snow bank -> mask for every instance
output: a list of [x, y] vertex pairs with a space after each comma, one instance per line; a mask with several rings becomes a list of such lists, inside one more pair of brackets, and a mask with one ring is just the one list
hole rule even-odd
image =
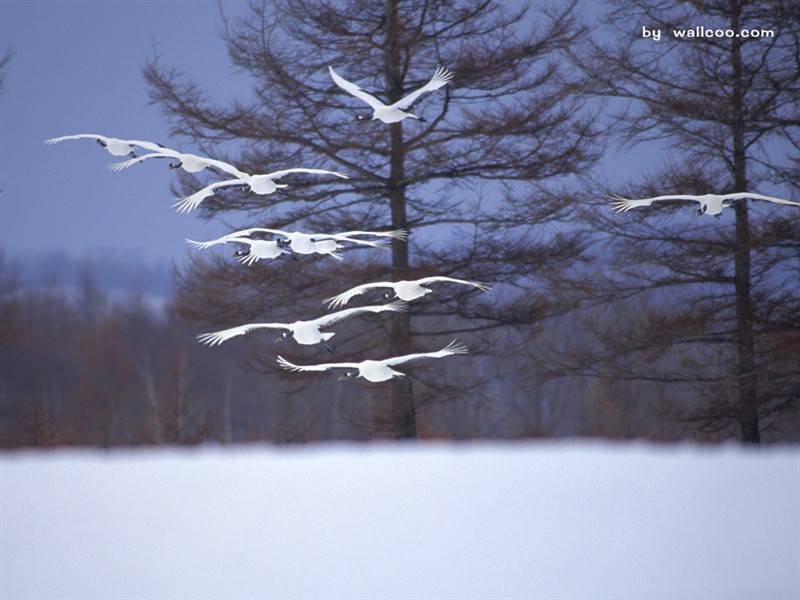
[[800, 455], [797, 449], [747, 451], [740, 448], [657, 447], [637, 445], [545, 444], [416, 445], [341, 445], [285, 450], [270, 448], [149, 451], [21, 453], [0, 456], [0, 597], [9, 599], [228, 598], [656, 598], [675, 599], [796, 598], [800, 596]]

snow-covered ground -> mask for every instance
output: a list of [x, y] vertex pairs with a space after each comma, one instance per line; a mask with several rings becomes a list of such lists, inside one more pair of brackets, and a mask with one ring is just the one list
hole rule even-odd
[[297, 449], [253, 448], [152, 451], [17, 453], [0, 456], [0, 595], [3, 599], [290, 598], [651, 598], [678, 599], [800, 598], [800, 450], [792, 449], [746, 451], [739, 448], [543, 443], [527, 444], [314, 446]]

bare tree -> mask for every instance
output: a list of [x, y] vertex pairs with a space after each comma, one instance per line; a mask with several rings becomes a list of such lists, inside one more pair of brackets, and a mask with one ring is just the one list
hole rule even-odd
[[5, 81], [5, 69], [10, 61], [13, 55], [12, 51], [9, 48], [0, 58], [0, 97], [5, 93], [5, 89], [4, 85]]
[[[544, 294], [536, 292], [537, 270], [554, 271], [558, 262], [571, 263], [581, 244], [563, 232], [560, 256], [549, 244], [555, 235], [546, 226], [567, 218], [569, 207], [563, 200], [540, 210], [525, 226], [537, 235], [510, 237], [501, 245], [496, 229], [519, 203], [509, 201], [525, 195], [529, 207], [541, 199], [517, 182], [545, 183], [586, 169], [597, 157], [592, 119], [575, 96], [575, 85], [558, 56], [584, 32], [575, 24], [575, 3], [567, 3], [556, 11], [511, 10], [492, 0], [424, 0], [376, 2], [316, 0], [250, 2], [247, 15], [237, 20], [224, 19], [224, 38], [234, 65], [252, 80], [253, 94], [221, 106], [183, 73], [152, 61], [145, 70], [153, 99], [172, 121], [173, 133], [219, 154], [227, 141], [243, 144], [233, 162], [250, 173], [300, 166], [335, 168], [351, 176], [350, 181], [288, 180], [293, 185], [268, 198], [232, 192], [209, 199], [203, 206], [204, 216], [222, 216], [238, 210], [249, 211], [248, 225], [258, 223], [315, 230], [405, 228], [412, 232], [409, 244], [393, 241], [390, 261], [349, 261], [342, 268], [285, 262], [248, 272], [215, 262], [196, 264], [180, 281], [180, 299], [185, 315], [214, 323], [264, 314], [264, 302], [278, 311], [287, 306], [296, 317], [304, 302], [374, 278], [406, 279], [434, 273], [473, 278], [517, 289], [513, 302], [476, 301], [474, 290], [446, 291], [451, 299], [415, 304], [411, 313], [392, 317], [388, 347], [369, 332], [353, 333], [350, 348], [362, 356], [402, 354], [416, 348], [430, 348], [433, 338], [482, 332], [505, 325], [529, 322], [546, 316]], [[391, 124], [354, 120], [354, 113], [364, 114], [366, 107], [333, 85], [327, 73], [328, 65], [390, 103], [425, 83], [440, 63], [457, 73], [452, 84], [425, 98], [416, 111], [424, 120]], [[391, 429], [398, 438], [417, 435], [417, 411], [427, 396], [443, 396], [430, 377], [418, 376], [412, 393], [411, 377], [392, 383]], [[183, 192], [197, 189], [198, 182], [184, 179]]]
[[[775, 389], [797, 388], [798, 364], [786, 365], [786, 352], [797, 354], [797, 241], [800, 237], [796, 211], [738, 201], [732, 213], [718, 221], [687, 221], [669, 204], [611, 217], [608, 210], [595, 204], [585, 215], [594, 230], [605, 234], [611, 276], [597, 285], [611, 302], [628, 298], [636, 323], [594, 324], [598, 347], [587, 346], [571, 356], [584, 372], [617, 378], [644, 379], [679, 385], [698, 383], [710, 404], [687, 415], [688, 420], [705, 430], [724, 431], [735, 423], [744, 442], [757, 443], [774, 416], [784, 414], [798, 399]], [[592, 41], [584, 53], [573, 52], [574, 64], [593, 79], [591, 95], [622, 100], [626, 107], [613, 118], [623, 142], [666, 141], [673, 150], [674, 164], [655, 176], [617, 191], [633, 195], [753, 191], [783, 164], [787, 121], [795, 114], [800, 87], [797, 57], [800, 50], [800, 20], [795, 2], [719, 0], [699, 3], [665, 3], [655, 0], [621, 0], [612, 2], [606, 23], [614, 33]], [[672, 33], [700, 25], [723, 34], [686, 39]], [[641, 37], [641, 26], [662, 31], [661, 41]]]

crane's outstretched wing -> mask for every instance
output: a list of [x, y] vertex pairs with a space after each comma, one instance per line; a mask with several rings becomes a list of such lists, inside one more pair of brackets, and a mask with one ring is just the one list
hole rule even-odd
[[406, 302], [399, 301], [388, 304], [369, 306], [347, 309], [326, 315], [310, 322], [320, 328], [328, 327], [358, 314], [367, 313], [394, 312], [405, 312], [408, 310]]
[[321, 372], [336, 368], [358, 368], [360, 363], [328, 363], [312, 365], [298, 365], [290, 362], [278, 354], [277, 360], [278, 364], [284, 369], [293, 372]]
[[363, 245], [386, 250], [390, 249], [391, 247], [387, 241], [381, 240], [373, 240], [373, 241], [347, 237], [339, 235], [337, 235], [332, 239], [339, 241], [345, 241], [360, 245]]
[[113, 172], [119, 172], [143, 161], [154, 158], [161, 158], [174, 159], [179, 158], [178, 152], [170, 151], [167, 149], [160, 149], [160, 151], [147, 154], [116, 163], [110, 164], [109, 167]]
[[419, 97], [425, 93], [433, 91], [442, 87], [452, 80], [454, 74], [443, 67], [438, 67], [430, 81], [420, 88], [411, 93], [392, 105], [392, 107], [404, 110], [410, 108]]
[[374, 109], [384, 108], [385, 106], [382, 102], [370, 94], [364, 91], [357, 85], [341, 77], [329, 66], [329, 74], [336, 85], [345, 91], [367, 103], [371, 107]]
[[613, 193], [611, 197], [613, 201], [611, 205], [616, 212], [626, 212], [635, 208], [649, 206], [654, 202], [658, 201], [681, 200], [700, 202], [697, 196], [691, 195], [667, 195], [641, 199], [628, 199]]
[[383, 360], [386, 365], [393, 366], [417, 359], [422, 358], [441, 358], [453, 355], [468, 353], [468, 348], [454, 339], [450, 344], [441, 350], [435, 352], [412, 354], [395, 357]]
[[227, 235], [250, 235], [254, 233], [268, 233], [276, 235], [280, 235], [287, 238], [291, 237], [291, 233], [281, 230], [270, 229], [268, 228], [254, 227], [234, 232]]
[[402, 240], [406, 240], [408, 236], [407, 230], [403, 229], [397, 229], [399, 230], [379, 231], [348, 231], [330, 235], [326, 237], [338, 238], [343, 237], [351, 237], [365, 235], [380, 237], [385, 237]]
[[416, 280], [416, 283], [423, 285], [427, 283], [442, 282], [448, 282], [471, 286], [475, 287], [484, 292], [488, 292], [491, 288], [487, 284], [452, 278], [444, 276], [432, 276]]
[[243, 335], [258, 329], [290, 329], [287, 325], [279, 323], [252, 323], [231, 328], [215, 332], [201, 334], [197, 336], [198, 341], [209, 346], [219, 345], [232, 338]]
[[264, 228], [251, 228], [233, 232], [216, 239], [203, 242], [199, 242], [189, 239], [185, 239], [188, 243], [200, 249], [205, 249], [212, 246], [226, 243], [238, 237], [246, 237], [258, 232], [269, 233], [283, 236], [288, 238], [289, 234], [283, 231]]
[[394, 284], [391, 282], [377, 282], [373, 283], [363, 284], [352, 288], [344, 292], [332, 297], [324, 299], [323, 303], [328, 305], [328, 308], [336, 308], [345, 305], [354, 297], [362, 294], [369, 289], [385, 287], [393, 288]]
[[[103, 141], [105, 143], [112, 139], [118, 139], [98, 134], [77, 134], [58, 137], [45, 140], [45, 143], [51, 145], [68, 140], [91, 139]], [[120, 139], [120, 141], [130, 145], [140, 147], [150, 151], [157, 152], [164, 148], [164, 147], [156, 143], [140, 140], [128, 140]]]
[[172, 205], [177, 211], [182, 213], [194, 210], [204, 199], [213, 195], [217, 189], [230, 186], [241, 186], [248, 185], [248, 182], [240, 179], [233, 179], [213, 183], [184, 198], [180, 199]]
[[738, 193], [726, 194], [725, 197], [731, 199], [753, 199], [767, 201], [778, 204], [800, 206], [800, 203], [783, 199], [780, 198], [753, 193], [741, 192], [743, 193]]
[[90, 139], [100, 140], [104, 141], [108, 140], [109, 137], [98, 134], [75, 134], [52, 138], [45, 140], [46, 144], [50, 145], [58, 143], [69, 140]]
[[324, 175], [326, 174], [333, 175], [339, 178], [345, 179], [349, 179], [349, 176], [337, 172], [319, 169], [297, 168], [293, 168], [270, 173], [264, 175], [270, 179], [278, 179], [286, 175], [293, 173], [304, 173]]
[[154, 152], [158, 152], [163, 150], [166, 148], [161, 144], [147, 141], [139, 140], [122, 140], [131, 145], [139, 147]]
[[235, 166], [229, 163], [220, 160], [203, 157], [199, 157], [210, 167], [212, 167], [229, 174], [239, 179], [244, 179], [249, 177], [249, 174], [240, 170]]

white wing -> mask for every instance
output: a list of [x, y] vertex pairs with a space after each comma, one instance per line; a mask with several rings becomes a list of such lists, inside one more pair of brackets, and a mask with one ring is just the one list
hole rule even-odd
[[[64, 141], [69, 140], [90, 139], [101, 140], [107, 143], [109, 140], [118, 138], [111, 138], [98, 134], [77, 134], [75, 135], [70, 135], [53, 138], [46, 140], [45, 143], [52, 145]], [[163, 149], [161, 145], [151, 142], [139, 140], [128, 140], [120, 139], [120, 141], [133, 146], [137, 146], [152, 151], [157, 152]]]
[[337, 172], [319, 169], [296, 168], [292, 168], [271, 173], [264, 175], [270, 179], [278, 179], [286, 175], [293, 173], [305, 173], [325, 175], [326, 174], [332, 175], [344, 179], [349, 179], [349, 176]]
[[110, 169], [115, 172], [119, 172], [143, 161], [154, 158], [163, 158], [180, 159], [180, 154], [171, 150], [162, 148], [157, 152], [147, 154], [109, 165]]
[[230, 163], [214, 159], [203, 157], [198, 157], [209, 166], [214, 167], [235, 177], [241, 179], [249, 178], [249, 174], [242, 171]]
[[363, 240], [355, 238], [346, 237], [341, 235], [336, 235], [334, 239], [341, 241], [345, 241], [357, 244], [364, 245], [372, 247], [386, 250], [390, 249], [390, 245], [386, 241], [382, 240], [372, 241], [367, 240]]
[[474, 282], [452, 278], [444, 276], [433, 276], [425, 278], [419, 279], [415, 282], [421, 285], [423, 285], [427, 283], [440, 282], [438, 281], [455, 283], [472, 286], [477, 288], [484, 292], [490, 291], [490, 286], [480, 282]]
[[75, 135], [69, 135], [47, 139], [45, 142], [46, 144], [50, 145], [58, 143], [69, 140], [90, 139], [100, 140], [104, 141], [108, 140], [108, 137], [102, 135], [96, 134], [77, 134]]
[[204, 249], [215, 245], [224, 244], [230, 241], [240, 241], [235, 239], [238, 238], [249, 236], [257, 232], [265, 232], [289, 237], [289, 234], [283, 231], [263, 228], [250, 228], [233, 232], [216, 239], [203, 242], [199, 242], [187, 239], [186, 241], [197, 248]]
[[165, 147], [157, 143], [147, 141], [137, 140], [121, 140], [131, 145], [136, 146], [150, 151], [157, 152], [161, 151], [165, 149]]
[[442, 87], [452, 80], [453, 73], [442, 67], [438, 67], [431, 80], [422, 87], [416, 90], [392, 105], [392, 108], [406, 109], [412, 106], [417, 99], [423, 94], [438, 89]]
[[325, 236], [337, 239], [341, 237], [352, 237], [362, 235], [366, 235], [380, 237], [388, 237], [394, 239], [406, 240], [408, 235], [407, 231], [403, 229], [397, 229], [399, 230], [381, 231], [349, 231]]
[[441, 358], [458, 354], [468, 354], [468, 348], [462, 344], [458, 343], [457, 340], [453, 340], [450, 344], [441, 350], [435, 352], [411, 354], [387, 359], [380, 361], [391, 367], [392, 366], [400, 364], [420, 358]]
[[641, 199], [628, 199], [612, 193], [612, 206], [616, 212], [626, 212], [635, 208], [649, 206], [654, 202], [658, 201], [681, 200], [700, 202], [697, 196], [691, 195], [667, 195]]
[[358, 314], [365, 313], [396, 312], [407, 312], [407, 303], [398, 301], [383, 305], [368, 306], [348, 309], [329, 314], [309, 322], [320, 328], [325, 328]]
[[219, 345], [231, 338], [246, 334], [257, 329], [290, 329], [287, 325], [278, 323], [254, 323], [239, 326], [220, 331], [201, 334], [197, 336], [198, 341], [209, 346]]
[[744, 192], [742, 193], [733, 193], [724, 195], [725, 198], [732, 199], [747, 199], [745, 198], [767, 201], [779, 204], [788, 205], [800, 206], [800, 203], [786, 200], [780, 198], [769, 196], [753, 193], [748, 193]]
[[336, 85], [350, 94], [360, 99], [365, 102], [374, 109], [378, 109], [385, 108], [385, 105], [379, 100], [370, 94], [364, 91], [357, 85], [341, 77], [329, 66], [329, 74]]
[[179, 213], [188, 212], [195, 209], [206, 198], [214, 195], [216, 189], [229, 186], [248, 185], [247, 182], [239, 179], [233, 179], [217, 182], [209, 185], [186, 197], [179, 200], [172, 205]]
[[323, 300], [323, 303], [327, 304], [329, 308], [336, 308], [345, 305], [355, 296], [363, 294], [368, 289], [385, 287], [394, 288], [394, 284], [391, 282], [376, 282], [374, 283], [363, 284], [352, 288], [340, 294]]
[[230, 237], [226, 242], [231, 242], [245, 244], [250, 246], [258, 240], [253, 240], [246, 237], [241, 237], [237, 236], [235, 237]]
[[361, 363], [330, 363], [311, 365], [297, 365], [288, 361], [279, 355], [277, 358], [277, 362], [282, 368], [292, 372], [321, 372], [336, 368], [358, 368]]
[[280, 235], [287, 238], [291, 238], [292, 233], [281, 230], [277, 230], [266, 228], [248, 228], [250, 229], [241, 230], [228, 235], [250, 235], [257, 232], [264, 233], [268, 233], [276, 235]]

